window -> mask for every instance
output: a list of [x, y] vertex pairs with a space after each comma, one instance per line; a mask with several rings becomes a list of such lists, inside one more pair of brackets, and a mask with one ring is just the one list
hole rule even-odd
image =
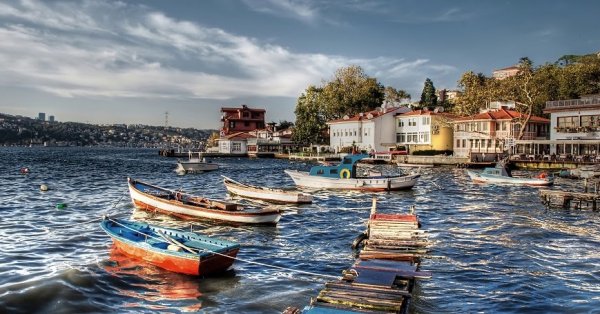
[[460, 139], [457, 139], [456, 142], [456, 147], [459, 148], [460, 148]]
[[242, 115], [242, 116], [246, 118], [250, 116], [249, 113], [250, 112], [244, 111]]
[[357, 136], [357, 131], [355, 129], [354, 134], [354, 136]]
[[406, 133], [397, 133], [396, 136], [396, 142], [398, 143], [402, 143], [406, 142]]
[[320, 175], [324, 174], [324, 169], [318, 169], [317, 172], [318, 175]]
[[241, 143], [237, 142], [233, 142], [235, 143], [232, 143], [232, 151], [237, 152], [241, 152]]
[[403, 127], [404, 125], [404, 120], [403, 119], [399, 119], [398, 125], [399, 127]]
[[422, 125], [429, 125], [430, 121], [430, 117], [422, 117]]
[[581, 116], [581, 126], [584, 127], [596, 127], [600, 126], [600, 115], [584, 115], [586, 116]]
[[462, 139], [462, 147], [465, 148], [466, 146], [466, 139]]
[[483, 131], [487, 131], [488, 129], [488, 122], [482, 122], [482, 129]]
[[429, 143], [429, 133], [425, 133], [427, 132], [423, 133], [423, 142], [427, 143], [428, 141]]
[[561, 128], [571, 128], [578, 127], [579, 125], [578, 120], [579, 120], [577, 116], [569, 116], [567, 117], [558, 117], [557, 120], [557, 127]]
[[250, 125], [251, 124], [247, 121], [245, 121], [244, 124], [245, 127], [249, 127]]
[[338, 174], [338, 170], [336, 169], [331, 169], [330, 172], [330, 174]]

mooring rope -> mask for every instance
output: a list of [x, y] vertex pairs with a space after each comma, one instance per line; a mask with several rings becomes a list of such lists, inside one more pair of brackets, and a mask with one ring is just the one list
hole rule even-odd
[[[306, 271], [289, 268], [280, 266], [263, 263], [240, 258], [234, 257], [207, 249], [203, 248], [195, 248], [195, 247], [191, 249], [196, 249], [199, 251], [203, 251], [211, 253], [228, 258], [241, 262], [258, 265], [270, 268], [274, 268], [291, 272], [299, 273], [313, 276], [322, 277], [333, 279], [339, 279], [342, 277], [332, 275], [322, 274]], [[161, 238], [156, 237], [152, 235], [145, 234], [135, 229], [129, 227], [118, 222], [114, 220], [109, 217], [106, 217], [101, 219], [107, 219], [120, 226], [150, 238], [164, 242], [165, 240]]]

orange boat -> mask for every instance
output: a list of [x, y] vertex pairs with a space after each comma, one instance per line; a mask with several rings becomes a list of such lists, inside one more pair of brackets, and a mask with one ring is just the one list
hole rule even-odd
[[101, 228], [112, 238], [115, 248], [124, 254], [147, 262], [156, 266], [171, 271], [191, 275], [207, 275], [224, 271], [231, 266], [240, 248], [239, 244], [232, 242], [199, 235], [195, 233], [160, 227], [144, 223], [105, 217], [100, 224]]

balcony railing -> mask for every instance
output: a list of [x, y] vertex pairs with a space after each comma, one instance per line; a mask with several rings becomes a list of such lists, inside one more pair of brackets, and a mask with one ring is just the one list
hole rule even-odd
[[579, 99], [565, 100], [547, 101], [545, 109], [564, 108], [573, 108], [590, 106], [595, 105], [600, 106], [600, 97], [591, 97], [589, 98]]

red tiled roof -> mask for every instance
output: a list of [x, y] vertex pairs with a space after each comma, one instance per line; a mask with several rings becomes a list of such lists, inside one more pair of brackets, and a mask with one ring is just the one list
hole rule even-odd
[[244, 110], [255, 112], [266, 112], [266, 110], [264, 109], [257, 109], [238, 107], [240, 108], [221, 107], [221, 112], [235, 112], [239, 111]]
[[245, 139], [250, 138], [254, 138], [257, 136], [254, 136], [246, 132], [238, 132], [226, 136], [223, 138], [230, 140], [236, 138], [240, 138]]
[[[513, 110], [500, 109], [496, 111], [490, 111], [466, 117], [456, 119], [459, 121], [486, 120], [510, 120], [522, 117], [521, 116], [521, 113]], [[530, 122], [536, 122], [549, 123], [551, 120], [541, 117], [532, 115], [530, 118]]]
[[362, 116], [359, 114], [353, 116], [348, 119], [339, 119], [328, 121], [327, 124], [338, 123], [349, 122], [365, 120], [369, 120], [366, 116], [370, 114], [375, 118], [395, 111], [400, 108], [387, 108], [382, 112], [378, 110], [373, 110], [368, 112], [362, 113]]

